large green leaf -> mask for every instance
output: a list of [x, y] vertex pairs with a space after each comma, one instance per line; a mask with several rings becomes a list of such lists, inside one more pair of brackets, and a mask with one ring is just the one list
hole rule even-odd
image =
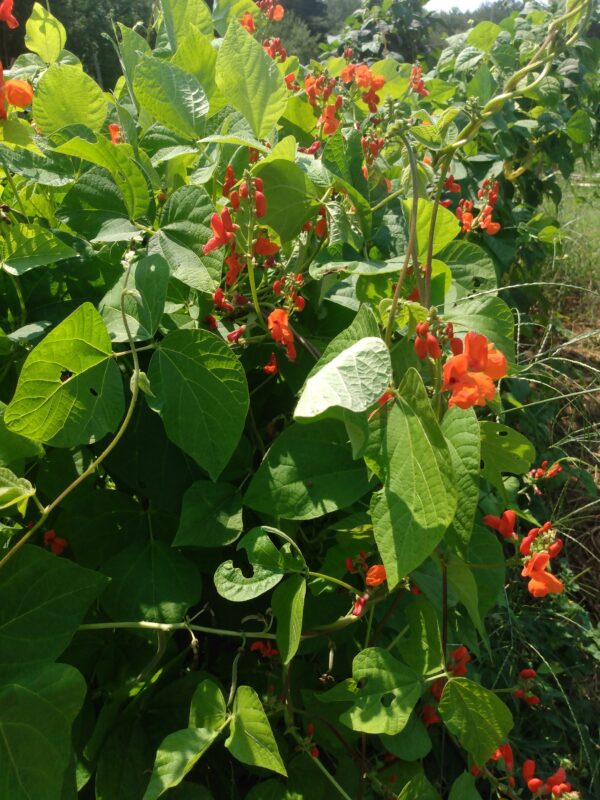
[[446, 303], [449, 307], [458, 299], [477, 292], [488, 291], [497, 288], [497, 277], [493, 261], [482, 248], [472, 242], [462, 241], [452, 241], [437, 254], [438, 259], [450, 268], [452, 275], [452, 284], [446, 295]]
[[35, 490], [31, 483], [26, 479], [17, 477], [12, 471], [3, 467], [0, 470], [0, 510], [16, 505], [22, 516], [24, 517], [29, 498], [35, 495]]
[[469, 753], [477, 764], [485, 764], [496, 749], [505, 739], [513, 724], [513, 718], [507, 706], [492, 692], [465, 678], [456, 678], [450, 680], [445, 686], [439, 706], [439, 712], [448, 729]]
[[238, 760], [247, 765], [263, 767], [287, 777], [287, 772], [281, 757], [268, 720], [259, 697], [253, 688], [246, 686], [240, 686], [236, 693], [233, 709], [233, 717], [231, 723], [231, 732], [225, 743], [231, 754]]
[[422, 690], [420, 678], [412, 669], [403, 665], [384, 649], [371, 647], [360, 652], [353, 660], [352, 673], [357, 688], [353, 706], [341, 714], [340, 721], [353, 730], [367, 733], [395, 735], [405, 727]]
[[225, 35], [228, 27], [232, 21], [241, 19], [244, 13], [248, 11], [256, 15], [257, 8], [253, 0], [215, 0], [213, 6], [213, 19], [215, 27], [221, 36]]
[[475, 525], [468, 549], [467, 560], [475, 566], [473, 573], [477, 586], [478, 592], [479, 612], [482, 620], [494, 606], [502, 593], [505, 582], [505, 572], [503, 548], [498, 538], [491, 532], [489, 528], [482, 525]]
[[288, 92], [282, 76], [275, 63], [267, 54], [260, 43], [253, 38], [236, 20], [229, 25], [218, 54], [216, 69], [216, 82], [221, 92], [235, 109], [243, 114], [249, 123], [256, 137], [262, 139], [268, 136], [286, 109]]
[[65, 664], [45, 664], [28, 673], [21, 669], [18, 676], [0, 688], [0, 797], [13, 800], [62, 800], [64, 776], [72, 754], [71, 727], [83, 703], [86, 691], [85, 681], [77, 669]]
[[37, 667], [44, 662], [54, 660], [64, 651], [80, 624], [88, 608], [105, 584], [105, 578], [97, 573], [83, 568], [64, 558], [58, 558], [38, 547], [26, 544], [2, 569], [2, 580], [0, 584], [0, 677], [19, 675], [27, 669]]
[[[434, 233], [432, 255], [436, 254], [456, 238], [460, 231], [460, 225], [455, 215], [443, 207], [438, 206]], [[434, 202], [424, 198], [420, 198], [418, 204], [416, 230], [419, 260], [425, 261], [428, 251], [429, 235], [434, 207]], [[412, 202], [407, 200], [405, 205], [409, 214], [412, 214]]]
[[306, 591], [306, 579], [301, 575], [292, 575], [284, 580], [274, 591], [271, 606], [277, 622], [277, 642], [282, 662], [287, 665], [297, 652], [301, 637], [304, 602]]
[[447, 573], [448, 587], [455, 594], [458, 599], [466, 609], [473, 624], [487, 645], [487, 635], [479, 610], [478, 586], [475, 580], [474, 573], [464, 561], [456, 556], [454, 556], [447, 561]]
[[129, 241], [140, 232], [129, 220], [129, 214], [120, 190], [109, 175], [103, 170], [93, 169], [79, 177], [76, 185], [69, 190], [57, 212], [57, 216], [61, 219], [73, 230], [93, 242], [110, 242]]
[[391, 737], [382, 733], [381, 738], [382, 743], [386, 750], [404, 761], [415, 761], [424, 758], [430, 751], [432, 747], [432, 742], [425, 726], [417, 714], [413, 713], [410, 718], [404, 729]]
[[113, 287], [105, 296], [98, 306], [105, 322], [112, 341], [121, 342], [128, 341], [128, 332], [125, 326], [121, 309], [121, 296], [124, 289], [138, 294], [125, 294], [123, 302], [129, 333], [136, 341], [151, 339], [157, 330], [163, 314], [169, 279], [169, 268], [165, 259], [157, 253], [142, 258], [133, 264], [128, 276], [124, 273]]
[[85, 160], [108, 171], [119, 188], [131, 219], [137, 219], [147, 214], [151, 200], [149, 189], [145, 176], [135, 160], [133, 147], [128, 144], [113, 145], [108, 139], [99, 136], [94, 143], [79, 137], [72, 138], [57, 148], [57, 152]]
[[98, 131], [105, 121], [107, 112], [107, 100], [97, 83], [77, 66], [65, 64], [53, 64], [43, 75], [38, 84], [33, 102], [33, 114], [37, 124], [44, 134], [50, 135], [70, 125], [82, 125], [94, 131]]
[[143, 716], [123, 715], [121, 723], [111, 730], [102, 747], [98, 761], [95, 780], [95, 800], [138, 800], [142, 797], [148, 781], [148, 773], [152, 768], [155, 752], [150, 740]]
[[215, 251], [207, 256], [202, 254], [202, 246], [211, 238], [210, 220], [215, 209], [206, 190], [198, 186], [185, 186], [174, 192], [165, 205], [161, 217], [161, 228], [151, 241], [149, 247], [149, 253], [160, 253], [168, 262], [172, 276], [195, 289], [212, 294], [221, 279], [223, 255]]
[[152, 357], [148, 372], [153, 394], [150, 405], [161, 415], [168, 437], [208, 472], [212, 479], [216, 480], [228, 462], [238, 443], [243, 430], [249, 403], [248, 387], [242, 365], [221, 338], [202, 330], [177, 330], [167, 335]]
[[161, 0], [164, 21], [172, 50], [176, 51], [178, 46], [189, 30], [190, 25], [195, 25], [204, 35], [213, 36], [213, 25], [212, 16], [208, 6], [203, 0]]
[[333, 408], [340, 408], [355, 412], [366, 412], [388, 388], [392, 379], [392, 370], [389, 350], [381, 338], [368, 337], [360, 340], [346, 349], [310, 376], [305, 385], [293, 415], [298, 419], [316, 417]]
[[293, 424], [280, 435], [269, 450], [250, 484], [244, 499], [244, 504], [258, 511], [288, 519], [312, 519], [350, 505], [366, 493], [369, 485], [366, 470], [363, 465], [354, 461], [343, 427], [339, 422], [332, 420], [322, 420], [308, 425]]
[[398, 796], [398, 800], [439, 800], [440, 796], [432, 785], [423, 774], [419, 774], [411, 779], [403, 788]]
[[194, 140], [202, 134], [204, 122], [209, 106], [204, 90], [195, 78], [176, 65], [162, 61], [155, 57], [143, 55], [139, 60], [135, 68], [133, 88], [136, 97], [143, 109], [147, 111], [159, 122], [188, 140]]
[[66, 31], [61, 22], [57, 19], [43, 6], [35, 1], [29, 18], [26, 23], [25, 45], [28, 50], [37, 54], [48, 64], [56, 62], [66, 42]]
[[162, 741], [157, 752], [153, 770], [149, 784], [141, 800], [155, 800], [161, 796], [170, 788], [178, 785], [220, 734], [220, 730], [208, 730], [204, 728], [187, 728], [170, 734]]
[[188, 608], [200, 600], [202, 586], [200, 574], [194, 564], [160, 540], [150, 540], [145, 543], [128, 547], [102, 565], [102, 572], [110, 578], [110, 583], [102, 595], [101, 603], [105, 611], [115, 620], [141, 619], [167, 623], [181, 622]]
[[173, 547], [221, 547], [235, 541], [243, 530], [242, 505], [242, 498], [236, 487], [227, 483], [215, 483], [208, 481], [197, 481], [184, 493], [182, 511], [177, 532], [173, 543]]
[[8, 430], [4, 422], [4, 411], [6, 407], [5, 403], [0, 402], [0, 467], [7, 467], [14, 463], [27, 458], [38, 458], [44, 454], [44, 449], [39, 443], [33, 440], [14, 433]]
[[59, 447], [68, 447], [98, 441], [107, 433], [115, 430], [123, 414], [124, 402], [121, 374], [112, 357], [111, 342], [103, 320], [91, 303], [84, 303], [45, 337], [26, 359], [21, 372], [14, 397], [5, 410], [4, 419], [9, 430], [27, 437]]
[[445, 539], [465, 555], [472, 532], [479, 494], [481, 447], [481, 438], [479, 422], [473, 409], [464, 410], [454, 407], [445, 413], [441, 428], [449, 447], [454, 473], [454, 480], [458, 494], [456, 513]]
[[75, 175], [71, 174], [71, 162], [67, 157], [58, 155], [53, 151], [47, 151], [42, 154], [31, 150], [19, 149], [12, 149], [0, 143], [0, 161], [8, 166], [11, 171], [39, 185], [60, 187], [72, 183], [75, 179]]
[[383, 491], [373, 496], [372, 513], [375, 539], [386, 570], [388, 585], [392, 588], [406, 575], [422, 563], [433, 550], [444, 534], [456, 511], [457, 497], [449, 451], [419, 374], [411, 368], [400, 385], [400, 400], [376, 418], [381, 430], [379, 459], [385, 474]]
[[288, 241], [298, 235], [304, 222], [309, 218], [317, 200], [317, 193], [314, 186], [302, 169], [292, 161], [281, 158], [272, 158], [258, 164], [253, 173], [264, 180], [264, 192], [267, 203], [267, 212], [260, 220], [275, 230], [283, 242]]
[[503, 489], [502, 473], [507, 472], [518, 475], [523, 475], [530, 469], [535, 458], [535, 448], [525, 436], [512, 428], [502, 424], [486, 421], [482, 421], [480, 425], [481, 437], [481, 476], [499, 489]]
[[212, 680], [206, 679], [199, 684], [193, 694], [190, 706], [189, 728], [204, 728], [210, 730], [221, 730], [227, 722], [227, 706], [221, 689]]
[[288, 543], [278, 550], [266, 532], [261, 528], [254, 528], [241, 539], [236, 549], [245, 551], [248, 561], [252, 567], [252, 575], [246, 576], [239, 567], [235, 567], [231, 560], [221, 564], [216, 571], [214, 578], [216, 588], [220, 595], [233, 602], [244, 602], [265, 593], [279, 584], [285, 574], [292, 571], [299, 572], [306, 568], [298, 559], [291, 556]]
[[440, 622], [433, 606], [425, 597], [417, 597], [411, 601], [405, 612], [407, 621], [409, 625], [409, 636], [403, 641], [402, 658], [407, 664], [420, 675], [427, 676], [438, 674], [444, 669], [444, 659], [442, 651], [442, 639], [440, 629]]
[[486, 53], [490, 52], [498, 37], [502, 31], [502, 27], [490, 21], [482, 21], [473, 28], [468, 34], [466, 39], [466, 43]]
[[482, 800], [480, 793], [477, 790], [475, 786], [475, 779], [470, 773], [465, 772], [456, 779], [452, 786], [448, 800]]
[[309, 374], [309, 378], [318, 372], [327, 364], [348, 348], [362, 339], [372, 337], [376, 337], [380, 336], [380, 329], [371, 307], [365, 304], [361, 306], [352, 323], [344, 330], [332, 339], [323, 352], [319, 360]]
[[19, 276], [37, 267], [50, 265], [75, 256], [76, 251], [60, 239], [50, 230], [38, 223], [30, 224], [18, 223], [10, 226], [5, 233], [5, 252], [3, 269], [11, 275]]
[[514, 321], [512, 312], [506, 303], [500, 298], [493, 296], [486, 296], [459, 302], [447, 311], [447, 318], [453, 322], [455, 333], [473, 331], [486, 336], [488, 340], [504, 353], [510, 363], [514, 363], [515, 358], [514, 335]]
[[178, 46], [172, 58], [172, 63], [184, 69], [195, 77], [203, 88], [209, 102], [209, 115], [214, 114], [226, 105], [227, 101], [217, 87], [215, 74], [216, 70], [217, 50], [212, 44], [212, 36], [205, 35], [193, 24], [188, 26], [187, 33]]

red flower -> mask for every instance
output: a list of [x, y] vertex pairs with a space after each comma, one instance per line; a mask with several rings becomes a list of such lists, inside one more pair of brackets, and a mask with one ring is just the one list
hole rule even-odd
[[375, 587], [386, 581], [386, 571], [384, 565], [378, 564], [369, 568], [366, 575], [365, 580], [366, 586]]
[[226, 274], [225, 281], [228, 286], [232, 286], [235, 282], [239, 274], [243, 270], [244, 264], [240, 262], [234, 248], [232, 248], [230, 255], [225, 258], [225, 262], [228, 267], [228, 271]]
[[448, 671], [457, 676], [463, 676], [467, 674], [467, 665], [470, 661], [471, 657], [468, 650], [465, 646], [461, 645], [453, 650], [450, 654], [450, 660], [448, 666]]
[[444, 184], [444, 189], [452, 193], [461, 193], [461, 186], [454, 180], [454, 176], [450, 174], [446, 180]]
[[232, 165], [228, 165], [226, 170], [223, 184], [222, 191], [223, 196], [228, 197], [231, 190], [236, 183], [236, 179], [234, 173]]
[[429, 92], [426, 88], [422, 76], [422, 67], [419, 65], [414, 65], [412, 68], [409, 80], [410, 88], [418, 94], [424, 97], [428, 96]]
[[269, 314], [268, 321], [268, 326], [272, 337], [275, 341], [285, 345], [287, 354], [290, 361], [294, 361], [296, 357], [296, 352], [294, 342], [294, 335], [289, 325], [288, 316], [288, 312], [283, 309], [276, 309]]
[[485, 515], [483, 519], [483, 523], [500, 533], [505, 539], [514, 540], [518, 539], [514, 530], [516, 519], [516, 513], [511, 510], [505, 510], [500, 517], [492, 515]]
[[340, 120], [335, 116], [341, 104], [337, 102], [342, 100], [340, 95], [335, 103], [328, 104], [323, 108], [323, 112], [318, 121], [319, 125], [322, 125], [322, 130], [324, 135], [331, 135], [335, 133], [340, 125]]
[[262, 191], [255, 191], [255, 204], [256, 214], [258, 218], [263, 217], [267, 212], [267, 207], [266, 198]]
[[279, 653], [278, 649], [273, 648], [270, 641], [265, 642], [263, 641], [254, 641], [250, 646], [250, 651], [259, 653], [261, 657], [266, 658], [272, 658], [278, 655]]
[[424, 724], [428, 727], [432, 725], [437, 724], [441, 722], [441, 718], [437, 711], [433, 706], [427, 704], [422, 708], [421, 718]]
[[530, 680], [536, 677], [538, 673], [534, 669], [530, 668], [523, 668], [519, 673], [519, 677], [523, 680]]
[[245, 325], [242, 325], [236, 329], [228, 334], [227, 338], [230, 343], [237, 343], [244, 333], [245, 333], [246, 327]]
[[259, 236], [254, 245], [254, 251], [255, 255], [264, 256], [271, 256], [276, 254], [280, 248], [276, 243], [270, 241], [269, 237]]
[[494, 382], [507, 374], [507, 364], [505, 356], [499, 351], [495, 349], [493, 343], [489, 343], [486, 337], [469, 331], [466, 336], [464, 342], [464, 353], [450, 357], [444, 366], [444, 380], [443, 391], [450, 390], [452, 395], [448, 403], [450, 407], [454, 405], [464, 409], [469, 408], [475, 405], [484, 406], [487, 400], [492, 400], [495, 396], [496, 390]]
[[0, 21], [5, 22], [10, 29], [16, 29], [19, 25], [18, 20], [14, 17], [13, 13], [14, 0], [1, 0], [0, 5]]
[[256, 25], [252, 13], [248, 11], [241, 17], [240, 23], [250, 35], [257, 31], [256, 30]]
[[364, 610], [368, 598], [367, 594], [359, 597], [355, 600], [351, 614], [354, 616], [361, 616]]
[[532, 556], [522, 570], [521, 575], [529, 578], [528, 591], [535, 597], [543, 597], [550, 593], [562, 593], [564, 589], [562, 582], [546, 569], [551, 556], [546, 552], [538, 552]]
[[438, 359], [443, 355], [438, 340], [433, 334], [429, 332], [429, 323], [423, 322], [417, 324], [416, 329], [417, 337], [414, 344], [416, 354], [419, 358], [424, 359], [429, 355], [434, 359]]
[[228, 208], [223, 208], [220, 215], [216, 213], [212, 215], [210, 224], [214, 236], [203, 246], [203, 252], [205, 256], [214, 250], [230, 243], [238, 226], [232, 223], [231, 217]]
[[216, 320], [214, 316], [210, 314], [204, 318], [204, 323], [208, 325], [209, 329], [213, 331], [217, 330], [218, 325]]
[[278, 372], [278, 368], [275, 353], [271, 353], [269, 360], [266, 365], [263, 366], [263, 370], [266, 374], [273, 375]]
[[23, 80], [19, 79], [13, 79], [8, 81], [4, 84], [4, 88], [7, 101], [10, 105], [20, 108], [24, 108], [32, 104], [33, 96], [33, 90], [30, 84]]
[[62, 537], [57, 536], [55, 530], [49, 530], [44, 533], [43, 539], [44, 545], [50, 548], [51, 552], [56, 555], [61, 555], [68, 546], [69, 543], [67, 539]]
[[108, 128], [112, 144], [116, 145], [122, 142], [123, 140], [120, 126], [115, 123], [108, 124]]

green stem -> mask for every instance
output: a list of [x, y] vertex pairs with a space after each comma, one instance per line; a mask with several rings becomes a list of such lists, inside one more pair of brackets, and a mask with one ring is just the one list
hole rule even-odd
[[360, 597], [363, 593], [362, 591], [339, 579], [317, 572], [310, 571], [306, 574], [310, 577], [319, 578], [326, 581], [340, 586], [346, 589], [356, 595]]
[[428, 309], [430, 304], [433, 252], [435, 236], [435, 230], [440, 200], [447, 172], [451, 162], [451, 155], [443, 161], [434, 196], [431, 220], [429, 230], [427, 252], [425, 268], [425, 287], [424, 296], [422, 299], [423, 305]]
[[159, 623], [147, 621], [130, 621], [126, 622], [108, 622], [83, 624], [77, 629], [81, 631], [94, 630], [129, 629], [156, 630], [166, 632], [172, 632], [180, 630], [187, 630], [212, 635], [244, 639], [245, 638], [258, 638], [276, 640], [276, 635], [271, 633], [258, 631], [239, 631], [201, 626], [184, 622], [180, 623]]
[[[352, 800], [352, 799], [329, 772], [318, 757], [312, 759], [314, 763], [340, 795], [345, 800]], [[289, 728], [288, 732], [302, 749], [306, 750], [306, 744], [304, 740], [297, 732], [294, 728]]]

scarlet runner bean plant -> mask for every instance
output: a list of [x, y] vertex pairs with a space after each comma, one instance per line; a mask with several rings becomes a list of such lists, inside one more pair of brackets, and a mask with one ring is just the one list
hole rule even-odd
[[[162, 0], [146, 36], [117, 24], [114, 39], [124, 73], [112, 93], [104, 93], [67, 50], [64, 27], [38, 2], [26, 23], [12, 17], [12, 3], [2, 2], [0, 19], [10, 27], [25, 23], [28, 54], [17, 59], [2, 87], [0, 161], [3, 171], [0, 492], [2, 547], [0, 562], [0, 797], [4, 800], [207, 798], [382, 798], [581, 797], [561, 764], [551, 776], [510, 743], [516, 715], [535, 713], [537, 669], [521, 661], [506, 687], [484, 685], [478, 663], [493, 656], [485, 620], [505, 585], [542, 603], [563, 592], [560, 524], [535, 517], [511, 486], [558, 474], [537, 466], [532, 444], [510, 425], [499, 386], [520, 371], [512, 315], [499, 282], [515, 231], [517, 181], [546, 145], [533, 139], [518, 176], [519, 147], [510, 150], [511, 131], [533, 129], [561, 100], [559, 63], [576, 57], [592, 11], [589, 0], [559, 2], [554, 13], [534, 9], [499, 26], [483, 23], [468, 34], [466, 52], [443, 54], [438, 74], [456, 76], [456, 84], [390, 58], [367, 64], [348, 47], [338, 56], [302, 67], [276, 36], [285, 7], [269, 0], [218, 0], [212, 12], [202, 0]], [[576, 152], [592, 135], [593, 123], [582, 109], [561, 109], [561, 124]], [[494, 131], [507, 130], [501, 162], [486, 157]]]

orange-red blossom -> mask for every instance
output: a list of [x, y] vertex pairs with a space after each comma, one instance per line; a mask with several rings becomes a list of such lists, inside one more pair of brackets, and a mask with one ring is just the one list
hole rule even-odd
[[289, 326], [288, 313], [285, 309], [276, 309], [269, 314], [268, 321], [269, 330], [274, 341], [281, 343], [285, 346], [287, 355], [290, 361], [296, 360], [296, 351], [294, 343], [294, 334]]
[[534, 554], [524, 566], [521, 575], [529, 578], [528, 591], [535, 597], [544, 597], [550, 593], [562, 593], [564, 589], [562, 582], [550, 572], [546, 568], [550, 560], [550, 554], [547, 552], [539, 552]]
[[386, 572], [385, 568], [381, 563], [370, 567], [366, 573], [365, 582], [367, 586], [375, 587], [386, 581]]
[[13, 14], [14, 0], [2, 0], [0, 3], [0, 21], [5, 22], [10, 29], [14, 29], [19, 26], [19, 22]]
[[10, 105], [20, 108], [24, 108], [30, 105], [33, 99], [33, 90], [29, 83], [20, 79], [12, 79], [4, 82], [2, 61], [0, 64], [0, 119], [6, 119], [7, 115], [5, 106], [6, 102]]
[[505, 376], [507, 372], [507, 361], [503, 353], [495, 348], [493, 343], [489, 343], [485, 336], [470, 331], [465, 337], [464, 344], [464, 350], [462, 354], [452, 356], [444, 365], [444, 378], [443, 391], [450, 391], [452, 395], [449, 401], [450, 408], [455, 405], [463, 409], [469, 408], [475, 405], [484, 406], [486, 402], [494, 399], [496, 391], [495, 381]]

